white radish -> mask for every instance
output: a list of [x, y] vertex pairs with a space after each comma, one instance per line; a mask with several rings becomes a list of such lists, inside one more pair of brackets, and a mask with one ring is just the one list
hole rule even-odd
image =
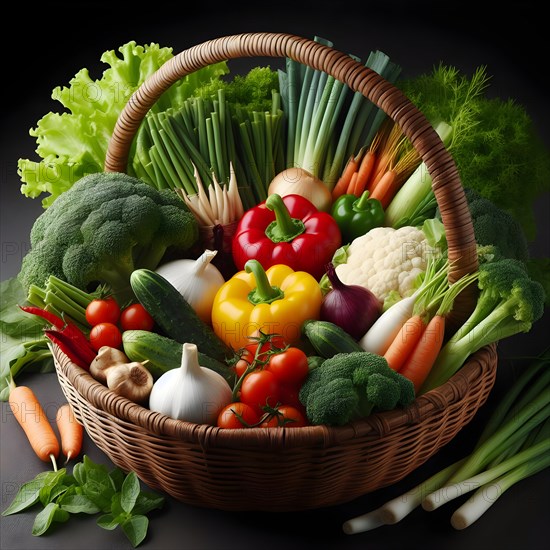
[[406, 321], [412, 316], [415, 303], [419, 293], [418, 289], [413, 295], [403, 298], [391, 306], [384, 312], [378, 318], [365, 334], [357, 343], [366, 351], [380, 355], [384, 355], [390, 344]]

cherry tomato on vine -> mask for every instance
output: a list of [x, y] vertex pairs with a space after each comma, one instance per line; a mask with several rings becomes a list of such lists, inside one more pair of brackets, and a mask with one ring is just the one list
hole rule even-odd
[[308, 423], [305, 416], [298, 408], [288, 405], [282, 405], [277, 407], [278, 413], [260, 424], [260, 426], [265, 428], [281, 426], [286, 427], [293, 428], [306, 426]]
[[267, 370], [258, 370], [250, 373], [245, 377], [242, 383], [240, 397], [241, 402], [248, 404], [252, 407], [260, 414], [263, 412], [262, 407], [267, 405], [274, 407], [279, 401], [280, 388], [278, 380], [274, 374]]
[[120, 329], [113, 323], [104, 322], [94, 325], [90, 332], [89, 339], [93, 348], [97, 351], [103, 346], [107, 346], [115, 348], [119, 348], [122, 344], [122, 335]]
[[123, 330], [144, 330], [149, 331], [153, 329], [155, 323], [153, 318], [140, 303], [136, 303], [125, 308], [122, 312], [120, 318], [120, 323]]
[[218, 416], [217, 422], [217, 426], [221, 428], [235, 429], [248, 427], [257, 424], [260, 418], [258, 413], [248, 404], [241, 402], [235, 402], [228, 405], [222, 409]]
[[307, 355], [301, 349], [294, 347], [289, 347], [283, 352], [272, 355], [266, 368], [271, 372], [284, 384], [297, 387], [301, 385], [309, 373], [309, 369]]
[[95, 299], [90, 302], [86, 308], [85, 312], [86, 320], [92, 327], [100, 323], [106, 322], [114, 324], [118, 322], [120, 315], [120, 308], [113, 296], [100, 299]]
[[239, 378], [243, 375], [250, 365], [251, 364], [247, 359], [241, 358], [235, 363], [234, 367], [237, 378]]
[[[269, 340], [263, 343], [260, 352], [261, 353], [260, 360], [264, 360], [268, 357], [263, 355], [263, 354], [270, 350], [284, 349], [286, 345], [282, 336], [276, 335], [272, 335]], [[253, 360], [257, 349], [260, 343], [256, 341], [252, 341], [251, 343], [246, 345], [245, 348], [246, 352], [250, 353]]]

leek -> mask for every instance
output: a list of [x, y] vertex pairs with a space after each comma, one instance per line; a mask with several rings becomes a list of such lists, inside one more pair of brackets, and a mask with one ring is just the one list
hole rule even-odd
[[[370, 143], [386, 115], [359, 92], [352, 93], [348, 86], [323, 72], [287, 59], [285, 69], [279, 71], [279, 85], [281, 92], [281, 99], [286, 121], [286, 168], [300, 168], [322, 181], [331, 191], [336, 183], [349, 157]], [[386, 54], [377, 51], [370, 54], [364, 64], [391, 82], [395, 82], [402, 69], [390, 60]], [[332, 42], [316, 36], [315, 41], [331, 47]], [[360, 61], [358, 57], [352, 56], [355, 60]]]

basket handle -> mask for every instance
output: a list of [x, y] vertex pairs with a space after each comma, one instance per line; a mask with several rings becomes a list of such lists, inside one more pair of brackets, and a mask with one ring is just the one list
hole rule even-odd
[[[210, 40], [181, 52], [165, 63], [141, 85], [131, 97], [118, 118], [106, 155], [105, 168], [106, 172], [126, 172], [129, 153], [132, 141], [144, 117], [160, 96], [173, 84], [183, 77], [210, 64], [241, 57], [288, 57], [311, 68], [323, 71], [346, 84], [354, 91], [359, 91], [397, 123], [405, 136], [409, 139], [428, 169], [446, 233], [450, 263], [449, 282], [454, 282], [463, 275], [474, 272], [478, 267], [475, 236], [468, 206], [456, 165], [440, 138], [427, 119], [400, 90], [373, 71], [343, 52], [308, 39], [285, 33], [244, 33]], [[465, 320], [473, 309], [476, 293], [475, 285], [469, 285], [455, 300], [450, 323], [457, 324]]]

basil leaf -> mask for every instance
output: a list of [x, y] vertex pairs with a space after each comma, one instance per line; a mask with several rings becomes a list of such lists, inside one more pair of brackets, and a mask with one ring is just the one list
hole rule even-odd
[[123, 471], [119, 468], [115, 468], [115, 469], [111, 471], [109, 475], [116, 491], [118, 492], [122, 490], [122, 485], [124, 481], [125, 477], [125, 475]]
[[105, 514], [100, 516], [97, 521], [97, 525], [102, 528], [108, 530], [114, 530], [119, 524], [118, 519], [111, 514]]
[[129, 472], [124, 481], [122, 486], [121, 495], [121, 505], [124, 511], [128, 513], [132, 511], [140, 492], [140, 483], [138, 478], [135, 472]]
[[40, 491], [43, 486], [43, 479], [36, 479], [23, 484], [18, 491], [10, 505], [2, 512], [2, 516], [5, 516], [17, 513], [31, 507], [39, 502]]
[[74, 494], [76, 495], [64, 495], [58, 502], [62, 510], [64, 510], [72, 514], [78, 513], [95, 514], [100, 512], [101, 510], [94, 502], [84, 495]]
[[37, 515], [33, 524], [32, 533], [35, 536], [39, 536], [45, 533], [54, 521], [60, 523], [65, 522], [69, 519], [70, 515], [67, 511], [62, 510], [57, 503], [50, 503]]
[[147, 514], [149, 511], [160, 508], [163, 506], [165, 500], [163, 496], [150, 492], [141, 492], [137, 499], [134, 507], [132, 511], [134, 515], [135, 514]]
[[115, 516], [126, 516], [128, 515], [122, 507], [121, 502], [121, 494], [120, 492], [113, 495], [111, 502], [111, 513]]
[[111, 502], [114, 492], [110, 483], [106, 484], [102, 484], [92, 480], [88, 481], [82, 486], [83, 494], [93, 502], [104, 512], [109, 512], [111, 508]]
[[147, 517], [143, 515], [135, 515], [130, 518], [121, 525], [124, 532], [134, 548], [138, 546], [145, 538], [148, 529], [149, 521]]
[[41, 503], [45, 506], [55, 498], [51, 495], [56, 491], [57, 486], [62, 484], [62, 481], [67, 471], [63, 468], [55, 472], [49, 472], [44, 478], [43, 482], [43, 486], [40, 490], [39, 496]]

